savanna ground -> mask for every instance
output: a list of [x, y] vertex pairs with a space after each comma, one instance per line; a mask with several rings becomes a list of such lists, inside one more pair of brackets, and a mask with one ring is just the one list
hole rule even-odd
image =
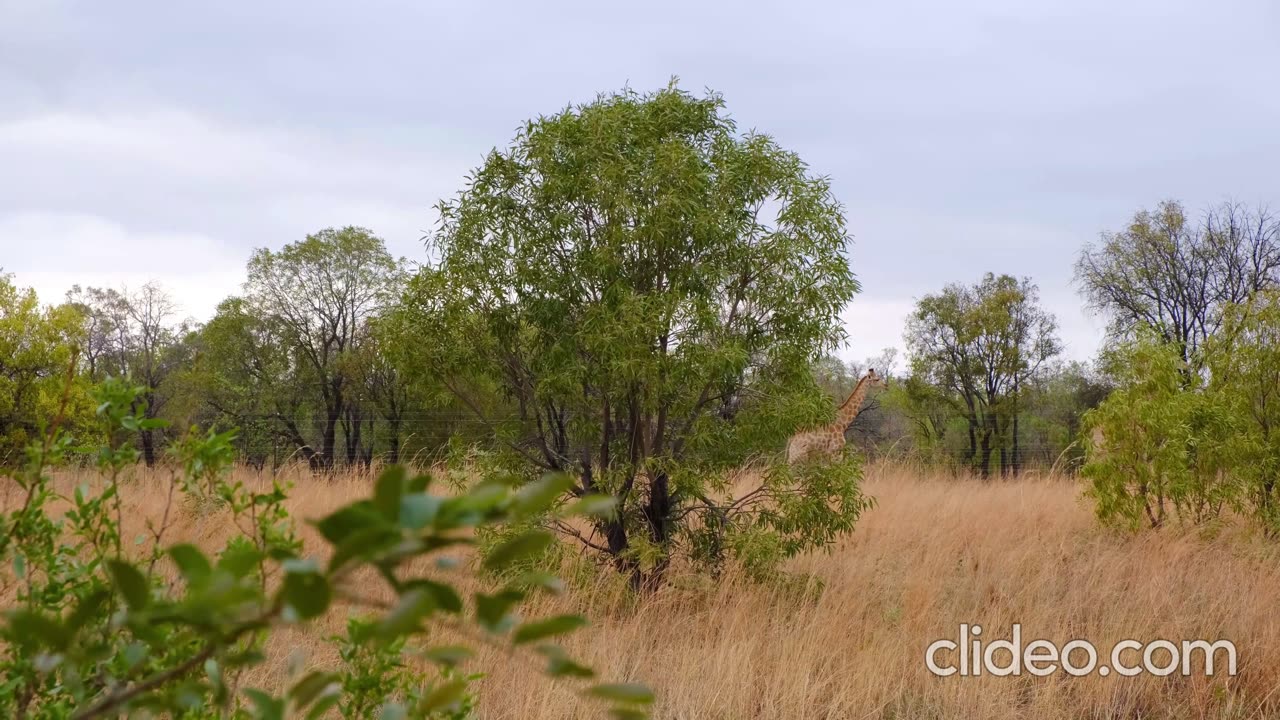
[[[593, 625], [566, 638], [565, 647], [609, 679], [645, 682], [658, 693], [657, 718], [1280, 718], [1280, 549], [1243, 527], [1229, 524], [1211, 531], [1173, 528], [1131, 535], [1100, 528], [1077, 482], [1062, 476], [1035, 476], [986, 483], [875, 463], [868, 468], [865, 489], [878, 500], [851, 535], [827, 552], [812, 553], [791, 563], [788, 571], [816, 579], [806, 588], [795, 582], [764, 585], [730, 575], [717, 582], [681, 575], [643, 602], [628, 597], [609, 574], [588, 572], [568, 561], [569, 592], [535, 601], [529, 615], [571, 610], [586, 612]], [[1022, 623], [1024, 642], [1040, 636], [1061, 643], [1079, 637], [1094, 642], [1104, 663], [1111, 644], [1122, 639], [1231, 639], [1240, 651], [1238, 677], [1067, 677], [933, 677], [924, 666], [923, 651], [933, 640], [956, 637], [960, 622], [978, 623], [1003, 638], [1014, 621]], [[491, 670], [478, 686], [480, 718], [596, 718], [604, 711], [540, 675], [537, 659], [482, 645], [473, 667]], [[324, 637], [341, 632], [344, 613], [332, 613], [310, 631], [283, 631], [271, 639], [267, 663], [240, 678], [241, 685], [279, 689], [299, 661], [311, 666], [335, 662], [335, 653]], [[368, 493], [369, 476], [352, 473], [328, 483], [297, 472], [289, 506], [295, 518], [314, 518]], [[134, 538], [165, 513], [168, 475], [139, 469], [126, 483], [126, 538]], [[189, 541], [218, 548], [230, 531], [222, 514], [193, 507], [175, 495], [166, 543]], [[68, 487], [94, 477], [71, 472], [58, 479]], [[373, 599], [380, 597], [376, 581], [357, 585]], [[313, 530], [302, 527], [309, 547], [320, 547]]]

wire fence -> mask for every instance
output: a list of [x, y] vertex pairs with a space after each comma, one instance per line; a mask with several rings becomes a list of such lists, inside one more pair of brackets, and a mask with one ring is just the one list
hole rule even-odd
[[[443, 460], [454, 453], [499, 446], [498, 427], [517, 428], [517, 432], [504, 439], [520, 443], [521, 417], [508, 411], [485, 417], [464, 409], [413, 409], [400, 412], [398, 425], [393, 425], [371, 404], [359, 406], [355, 414], [364, 418], [357, 438], [350, 423], [337, 422], [331, 458], [322, 458], [320, 426], [310, 420], [297, 426], [308, 446], [284, 431], [279, 416], [273, 413], [250, 413], [237, 417], [235, 445], [242, 463], [256, 469], [277, 469], [293, 464], [310, 465], [316, 469], [377, 467], [400, 462], [423, 467]], [[947, 442], [927, 441], [880, 421], [855, 423], [846, 436], [848, 442], [870, 460], [909, 463], [959, 474], [983, 475], [982, 453], [970, 449], [957, 437], [946, 438]], [[1028, 472], [1074, 474], [1084, 462], [1081, 445], [1064, 439], [1052, 440], [1028, 433], [1017, 443], [1016, 454], [1011, 442], [993, 443], [985, 465], [988, 476], [1020, 475]], [[174, 427], [158, 436], [158, 446], [172, 445], [181, 431]], [[754, 455], [781, 456], [785, 451], [785, 438], [774, 447], [758, 449]], [[88, 465], [93, 459], [87, 456], [80, 461]], [[537, 444], [528, 438], [535, 453]]]

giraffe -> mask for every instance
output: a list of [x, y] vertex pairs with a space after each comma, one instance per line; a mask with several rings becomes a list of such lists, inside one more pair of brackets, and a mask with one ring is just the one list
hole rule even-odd
[[790, 438], [787, 445], [787, 463], [793, 465], [812, 455], [819, 455], [830, 457], [841, 451], [845, 445], [845, 431], [858, 415], [867, 394], [872, 386], [884, 386], [884, 380], [872, 369], [868, 369], [867, 373], [860, 379], [849, 397], [838, 409], [836, 420], [826, 425], [797, 433]]

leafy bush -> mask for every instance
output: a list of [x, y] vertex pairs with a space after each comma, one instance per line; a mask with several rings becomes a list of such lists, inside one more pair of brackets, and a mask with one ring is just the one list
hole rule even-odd
[[1099, 517], [1109, 523], [1131, 526], [1163, 524], [1170, 511], [1183, 521], [1198, 523], [1219, 517], [1225, 508], [1241, 511], [1271, 536], [1280, 531], [1280, 293], [1262, 290], [1245, 302], [1223, 307], [1221, 329], [1200, 347], [1191, 361], [1183, 360], [1183, 349], [1148, 332], [1108, 353], [1107, 360], [1121, 387], [1086, 417], [1085, 439], [1088, 461], [1084, 468]]
[[[376, 717], [382, 709], [382, 699], [393, 698], [402, 705], [412, 706], [424, 700], [424, 689], [419, 684], [419, 673], [407, 661], [413, 654], [404, 636], [388, 642], [379, 642], [379, 621], [375, 618], [350, 618], [345, 633], [330, 639], [338, 646], [343, 668], [338, 675], [341, 691], [337, 707], [345, 720]], [[481, 678], [481, 674], [461, 675], [455, 666], [471, 654], [463, 646], [435, 648], [430, 655], [441, 666], [442, 686], [466, 689], [460, 684]], [[464, 720], [470, 716], [474, 698], [464, 690], [450, 709], [435, 714], [443, 720]]]
[[1236, 419], [1217, 394], [1206, 391], [1201, 375], [1191, 370], [1175, 346], [1145, 335], [1114, 350], [1109, 359], [1120, 385], [1099, 407], [1086, 414], [1084, 439], [1088, 460], [1083, 469], [1098, 516], [1104, 523], [1135, 527], [1145, 524], [1155, 528], [1165, 523], [1170, 512], [1186, 521], [1201, 522], [1218, 516], [1224, 508], [1234, 506], [1240, 493], [1232, 468], [1229, 444], [1237, 426]]
[[1224, 312], [1223, 330], [1209, 345], [1207, 364], [1212, 374], [1211, 388], [1236, 421], [1227, 451], [1233, 462], [1233, 471], [1242, 486], [1243, 502], [1252, 516], [1272, 535], [1280, 533], [1280, 291], [1259, 292], [1247, 303], [1230, 306]]
[[51, 417], [62, 399], [62, 424], [80, 429], [84, 420], [91, 418], [92, 410], [88, 403], [87, 384], [78, 376], [64, 377], [76, 354], [75, 347], [82, 334], [80, 313], [70, 305], [42, 308], [34, 291], [15, 287], [10, 276], [0, 271], [0, 468], [21, 467], [24, 449], [37, 435], [40, 419]]
[[[378, 478], [371, 497], [346, 505], [314, 523], [331, 551], [327, 562], [306, 556], [283, 504], [287, 489], [277, 484], [263, 493], [227, 479], [233, 450], [231, 433], [189, 434], [174, 452], [180, 470], [169, 493], [163, 518], [129, 547], [121, 534], [125, 509], [119, 489], [125, 471], [139, 460], [133, 436], [159, 422], [146, 419], [135, 400], [142, 390], [111, 380], [97, 390], [98, 410], [108, 441], [96, 454], [105, 481], [97, 488], [82, 484], [68, 498], [58, 493], [49, 473], [73, 447], [59, 411], [41, 441], [29, 449], [26, 466], [14, 476], [22, 502], [0, 516], [0, 590], [16, 599], [0, 627], [0, 714], [6, 717], [89, 718], [145, 713], [175, 717], [317, 718], [336, 708], [345, 717], [461, 717], [469, 705], [469, 676], [456, 668], [469, 655], [465, 647], [426, 645], [414, 651], [443, 668], [438, 680], [425, 686], [399, 663], [408, 643], [428, 640], [430, 622], [445, 618], [542, 655], [549, 676], [588, 678], [594, 675], [549, 640], [584, 624], [582, 617], [566, 616], [521, 622], [514, 612], [535, 586], [556, 587], [541, 576], [477, 594], [469, 603], [437, 573], [412, 573], [410, 562], [472, 542], [472, 529], [540, 515], [567, 485], [554, 475], [516, 493], [505, 483], [487, 480], [454, 497], [432, 495], [430, 475], [410, 477], [402, 467], [391, 467]], [[282, 694], [238, 686], [241, 672], [264, 661], [262, 649], [270, 634], [283, 626], [310, 624], [336, 609], [338, 601], [371, 607], [368, 619], [352, 622], [338, 644], [344, 668], [303, 672]], [[164, 544], [178, 492], [216, 502], [227, 511], [236, 534], [213, 556], [190, 544]], [[547, 532], [530, 530], [509, 538], [485, 558], [486, 567], [501, 569], [552, 542]], [[618, 716], [639, 716], [652, 695], [641, 686], [602, 684], [587, 688], [587, 695], [613, 701]], [[374, 573], [395, 595], [389, 606], [367, 600], [358, 590], [357, 573]], [[183, 581], [170, 586], [160, 581], [159, 564], [172, 564]]]
[[724, 504], [704, 506], [701, 512], [702, 523], [687, 530], [694, 556], [717, 572], [725, 559], [731, 558], [750, 575], [758, 579], [773, 578], [783, 561], [810, 549], [830, 546], [842, 535], [851, 531], [861, 514], [874, 505], [874, 499], [860, 492], [861, 461], [857, 451], [847, 448], [843, 455], [830, 461], [805, 463], [794, 467], [776, 463], [763, 468], [760, 487]]

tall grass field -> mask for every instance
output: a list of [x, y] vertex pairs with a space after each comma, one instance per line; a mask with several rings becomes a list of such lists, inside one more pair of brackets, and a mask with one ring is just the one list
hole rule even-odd
[[[585, 612], [593, 625], [568, 637], [566, 648], [608, 677], [649, 684], [658, 694], [654, 717], [675, 719], [802, 718], [1247, 718], [1280, 716], [1280, 550], [1242, 525], [1166, 529], [1133, 535], [1098, 525], [1077, 481], [1055, 474], [984, 483], [884, 463], [869, 465], [865, 486], [878, 502], [843, 542], [792, 561], [786, 581], [763, 584], [731, 575], [718, 582], [683, 573], [642, 603], [626, 592], [613, 572], [593, 572], [589, 560], [570, 552], [561, 571], [569, 581], [566, 594], [536, 601], [531, 613]], [[960, 623], [981, 624], [993, 640], [1020, 622], [1024, 636], [1064, 642], [1082, 637], [1102, 648], [1122, 639], [1230, 639], [1239, 650], [1238, 675], [1151, 676], [935, 677], [925, 668], [925, 648], [935, 640], [956, 637]], [[540, 674], [536, 659], [468, 637], [479, 649], [473, 667], [489, 672], [478, 685], [479, 718], [595, 718], [601, 709]], [[328, 635], [341, 633], [344, 611], [305, 631], [286, 630], [271, 637], [267, 662], [237, 680], [244, 685], [280, 689], [295, 668], [336, 662]], [[283, 473], [294, 483], [288, 505], [311, 549], [323, 546], [305, 521], [367, 494], [371, 476], [355, 472], [324, 481], [300, 470]], [[137, 469], [124, 481], [126, 538], [133, 538], [165, 511], [168, 471]], [[189, 541], [216, 550], [232, 531], [221, 511], [178, 499], [167, 542]], [[100, 482], [92, 471], [66, 471], [57, 481], [67, 485]], [[266, 481], [268, 475], [237, 469], [247, 483]], [[368, 601], [378, 602], [379, 584], [370, 581]], [[12, 488], [5, 488], [5, 507], [19, 500]]]

